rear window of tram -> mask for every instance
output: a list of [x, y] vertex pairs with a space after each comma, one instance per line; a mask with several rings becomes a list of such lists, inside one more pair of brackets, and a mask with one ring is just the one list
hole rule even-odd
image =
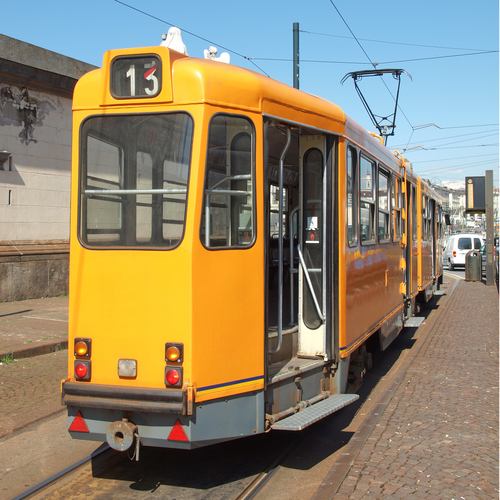
[[200, 235], [202, 243], [208, 248], [249, 247], [254, 242], [255, 230], [254, 145], [255, 136], [252, 122], [245, 117], [219, 114], [214, 116], [210, 123], [204, 196]]
[[185, 113], [171, 113], [150, 115], [124, 115], [91, 117], [83, 124], [81, 133], [80, 212], [80, 236], [83, 244], [98, 247], [153, 247], [172, 248], [178, 245], [182, 239], [184, 231], [193, 130], [193, 119]]

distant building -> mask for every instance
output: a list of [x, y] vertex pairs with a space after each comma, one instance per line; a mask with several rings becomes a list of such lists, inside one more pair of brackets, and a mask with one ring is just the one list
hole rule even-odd
[[[480, 229], [484, 228], [485, 222], [485, 215], [470, 215], [464, 217], [466, 202], [465, 189], [460, 189], [456, 190], [439, 185], [432, 184], [429, 180], [426, 181], [443, 197], [443, 212], [449, 215], [453, 226], [459, 227]], [[499, 206], [499, 188], [493, 187], [493, 217], [495, 222], [496, 232], [498, 232]]]
[[0, 34], [0, 301], [19, 300], [67, 293], [68, 275], [69, 227], [72, 117], [72, 97], [76, 82], [82, 75], [96, 67]]

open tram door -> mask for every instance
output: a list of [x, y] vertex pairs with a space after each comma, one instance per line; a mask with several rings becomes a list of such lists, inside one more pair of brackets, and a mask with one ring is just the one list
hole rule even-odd
[[327, 305], [332, 303], [326, 290], [331, 290], [331, 280], [327, 280], [327, 270], [332, 268], [333, 263], [327, 263], [326, 256], [333, 253], [327, 249], [332, 245], [332, 231], [327, 231], [327, 224], [331, 224], [331, 211], [325, 208], [332, 205], [331, 189], [327, 189], [333, 146], [333, 138], [307, 129], [269, 121], [266, 128], [268, 156], [268, 232], [267, 321], [271, 339], [268, 351], [271, 356], [271, 363], [299, 357], [310, 357], [327, 360], [332, 360], [332, 341], [326, 338], [328, 329], [326, 317], [331, 318], [327, 311]]
[[[265, 403], [267, 428], [290, 431], [300, 430], [358, 399], [358, 395], [340, 393], [332, 375], [336, 364], [338, 347], [335, 342], [336, 278], [334, 270], [338, 268], [336, 211], [334, 174], [335, 140], [334, 136], [301, 126], [296, 126], [271, 119], [265, 122], [269, 220], [268, 267], [266, 304], [268, 329]], [[277, 290], [275, 284], [276, 264], [278, 268]], [[293, 306], [292, 315], [288, 316], [287, 309]], [[277, 245], [278, 249], [277, 258], [273, 250]]]
[[327, 245], [332, 232], [327, 230], [327, 213], [327, 205], [331, 206], [331, 197], [327, 195], [327, 174], [328, 170], [327, 163], [331, 146], [325, 135], [300, 135], [300, 202], [299, 225], [299, 242], [297, 251], [300, 263], [299, 272], [299, 323], [298, 352], [299, 356], [323, 357], [325, 359], [331, 359], [331, 343], [327, 337], [327, 318], [332, 317], [327, 312], [328, 295], [327, 291], [331, 289], [331, 283], [327, 283], [327, 267], [331, 269], [327, 262]]
[[331, 332], [333, 280], [331, 270], [334, 266], [333, 245], [334, 234], [332, 230], [333, 208], [331, 183], [333, 166], [334, 138], [309, 129], [269, 120], [266, 124], [267, 169], [269, 222], [268, 227], [267, 323], [269, 335], [268, 352], [271, 356], [270, 364], [286, 359], [298, 358], [333, 359], [333, 341]]
[[332, 180], [334, 138], [314, 130], [268, 120], [265, 129], [267, 156], [268, 207], [269, 213], [268, 235], [267, 320], [270, 337], [268, 352], [271, 356], [271, 363], [286, 359], [306, 357], [325, 360], [333, 360], [332, 317], [333, 299], [332, 270], [334, 266], [333, 245], [334, 234], [332, 230], [333, 212]]

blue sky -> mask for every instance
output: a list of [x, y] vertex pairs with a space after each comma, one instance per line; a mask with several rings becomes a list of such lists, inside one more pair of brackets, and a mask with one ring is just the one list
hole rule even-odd
[[[499, 179], [499, 5], [497, 0], [483, 0], [474, 4], [463, 0], [422, 0], [418, 2], [390, 1], [380, 3], [363, 0], [254, 0], [250, 2], [227, 0], [212, 3], [187, 0], [176, 2], [165, 0], [87, 0], [83, 2], [24, 0], [21, 10], [12, 6], [3, 10], [0, 33], [98, 66], [106, 49], [158, 45], [171, 24], [180, 27], [190, 56], [203, 58], [203, 50], [212, 45], [231, 54], [231, 63], [266, 74], [289, 85], [293, 84], [292, 51], [292, 24], [298, 21], [300, 32], [300, 89], [337, 103], [350, 117], [369, 130], [376, 131], [355, 90], [352, 78], [341, 85], [342, 78], [349, 72], [372, 69], [371, 63], [378, 63], [378, 68], [405, 69], [412, 77], [402, 76], [395, 135], [388, 138], [388, 147], [402, 152], [412, 162], [416, 174], [438, 183], [463, 184], [466, 176], [482, 176], [486, 170], [493, 170], [496, 187]], [[377, 115], [389, 115], [394, 109], [394, 100], [379, 78], [364, 79], [359, 84]], [[390, 75], [383, 80], [395, 96], [396, 82]]]

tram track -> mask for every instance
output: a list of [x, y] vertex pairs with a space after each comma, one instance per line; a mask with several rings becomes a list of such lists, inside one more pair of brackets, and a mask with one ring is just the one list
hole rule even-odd
[[[265, 468], [234, 500], [252, 500], [258, 493], [271, 479], [275, 473], [280, 467], [283, 460], [289, 456], [300, 443], [305, 436], [301, 435], [296, 437], [292, 441], [287, 447], [274, 457]], [[303, 433], [307, 434], [308, 430]]]
[[14, 497], [12, 500], [26, 500], [34, 497], [39, 494], [43, 493], [43, 491], [52, 486], [62, 479], [70, 475], [76, 471], [89, 464], [92, 460], [105, 454], [111, 451], [111, 448], [106, 444], [104, 444], [91, 454], [78, 461], [43, 481]]

